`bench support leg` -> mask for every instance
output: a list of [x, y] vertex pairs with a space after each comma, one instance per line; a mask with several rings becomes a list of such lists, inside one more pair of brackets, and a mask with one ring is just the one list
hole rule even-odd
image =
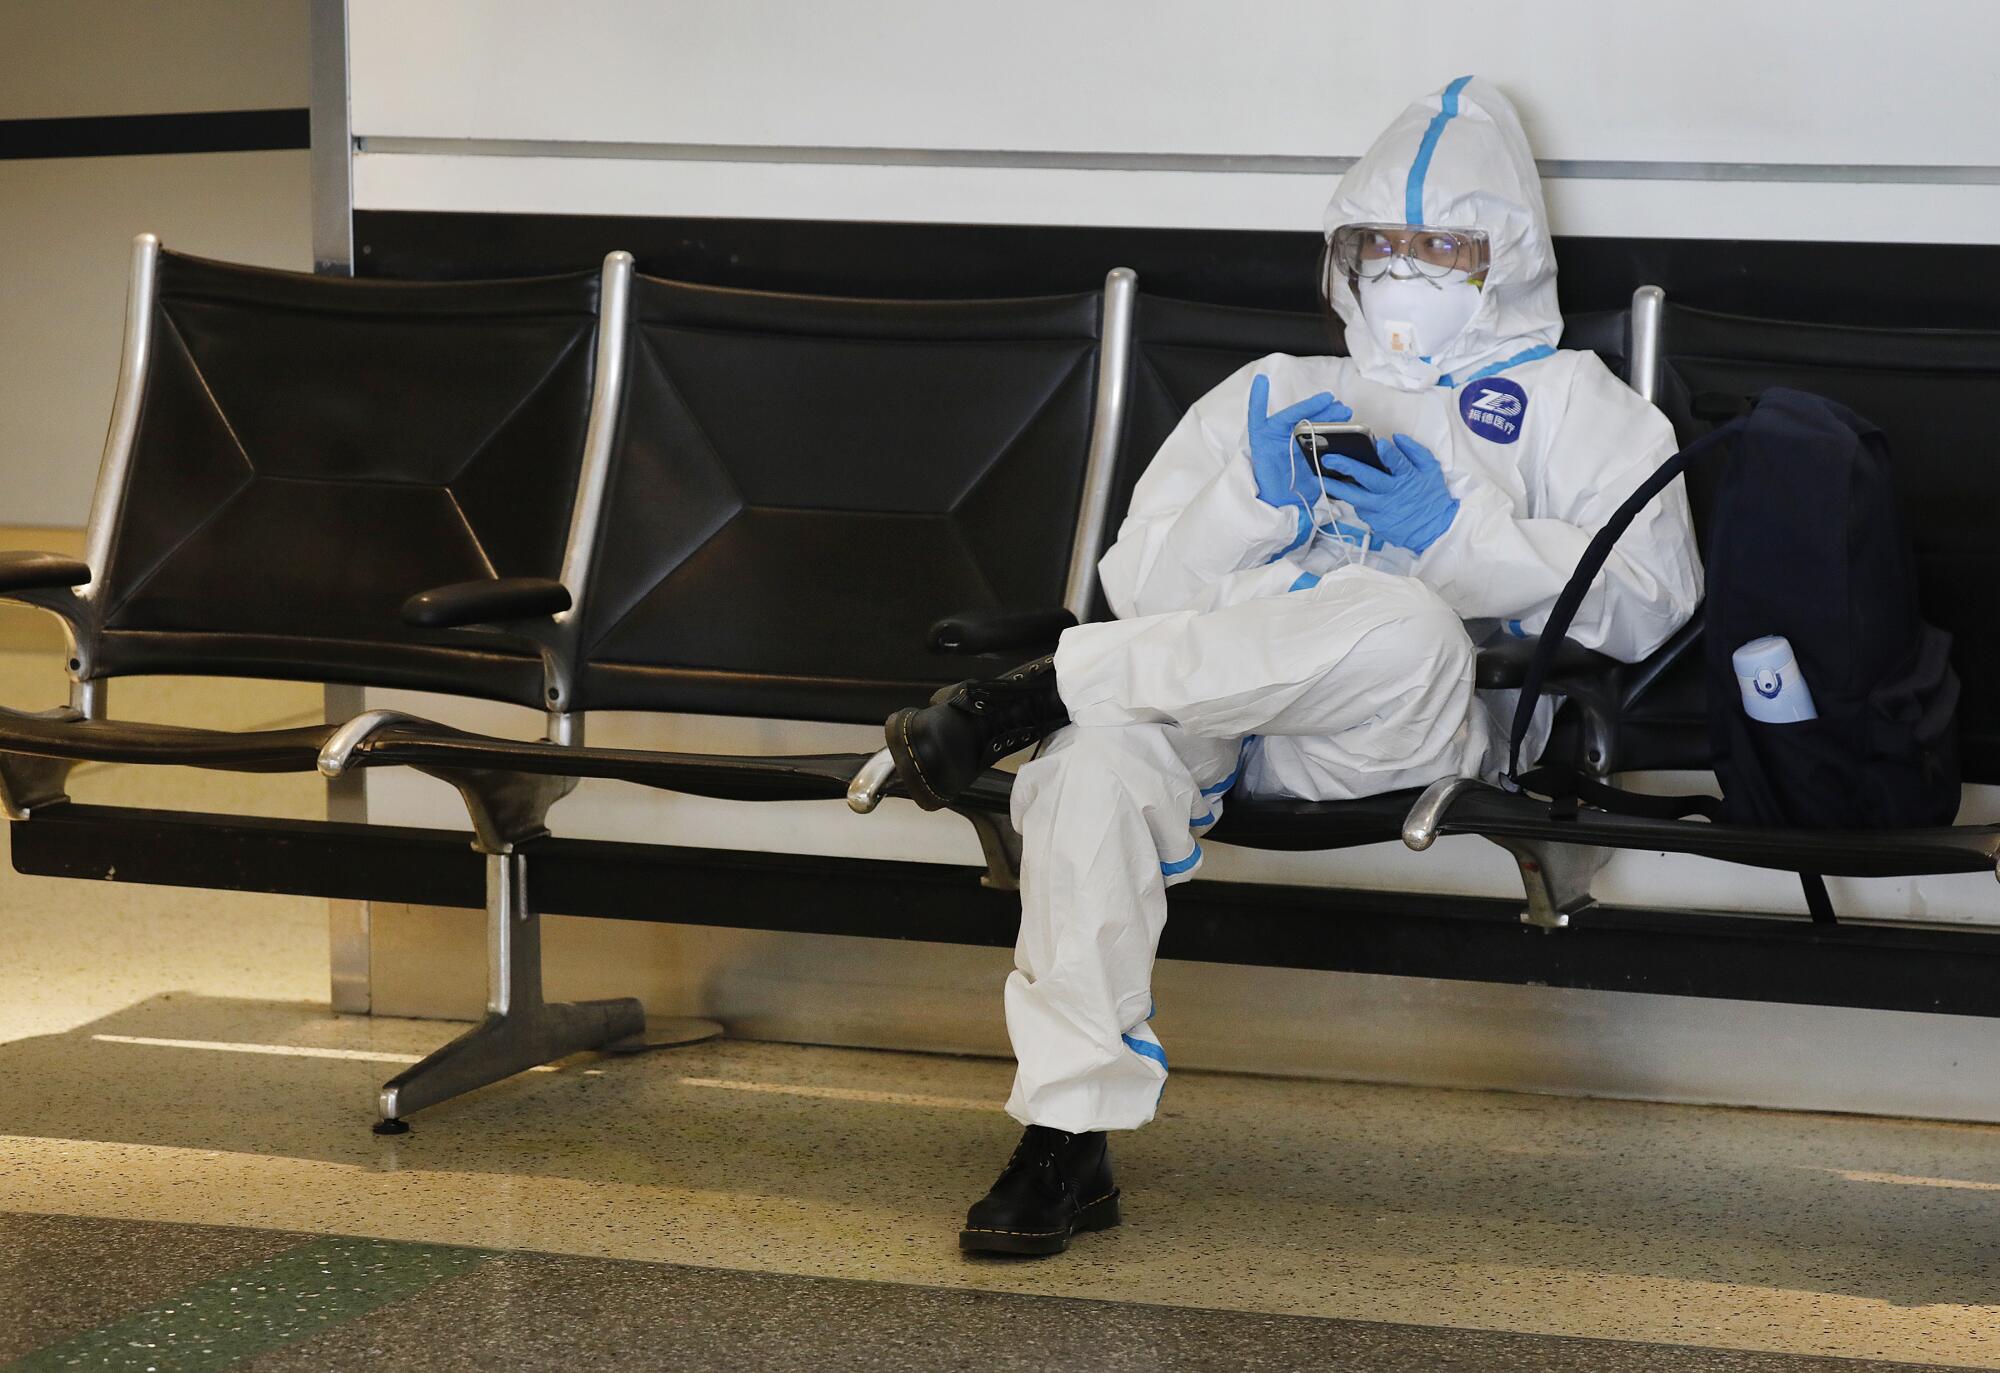
[[1020, 887], [1022, 841], [1007, 815], [970, 810], [957, 812], [971, 824], [978, 836], [987, 865], [987, 871], [980, 879], [981, 885], [994, 890], [1017, 892]]
[[35, 809], [67, 801], [66, 784], [68, 775], [76, 765], [74, 761], [0, 752], [0, 813], [12, 821], [28, 820]]
[[1529, 907], [1521, 916], [1522, 921], [1549, 931], [1566, 927], [1570, 916], [1595, 904], [1590, 889], [1592, 880], [1609, 854], [1600, 847], [1487, 835], [1490, 840], [1509, 851], [1517, 861]]
[[474, 828], [474, 848], [487, 855], [510, 854], [517, 844], [547, 835], [546, 817], [552, 806], [576, 788], [577, 778], [422, 766], [418, 770], [445, 781], [458, 789]]
[[637, 998], [551, 1004], [543, 999], [539, 918], [529, 899], [526, 855], [514, 852], [487, 855], [488, 1008], [483, 1022], [386, 1083], [380, 1090], [378, 1134], [404, 1133], [403, 1116], [560, 1058], [645, 1032], [645, 1011]]

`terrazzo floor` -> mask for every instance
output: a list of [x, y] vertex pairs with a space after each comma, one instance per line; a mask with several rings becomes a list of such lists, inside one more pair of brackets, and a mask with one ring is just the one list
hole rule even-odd
[[[1816, 1369], [1923, 1365], [2000, 1369], [2000, 1129], [1192, 1074], [1176, 1075], [1158, 1123], [1114, 1145], [1128, 1221], [1051, 1262], [966, 1261], [953, 1247], [958, 1216], [1004, 1157], [1015, 1129], [997, 1110], [1009, 1070], [992, 1061], [727, 1041], [631, 1057], [579, 1058], [423, 1113], [400, 1139], [368, 1132], [373, 1086], [453, 1032], [440, 1023], [328, 1016], [324, 902], [32, 879], [0, 870], [0, 1358], [30, 1368], [966, 1367], [1464, 1369]], [[315, 781], [101, 770], [78, 774], [77, 799], [312, 816], [323, 804]], [[311, 717], [315, 688], [130, 683], [115, 698], [120, 715], [249, 726]], [[34, 703], [27, 665], [0, 653], [0, 700]]]

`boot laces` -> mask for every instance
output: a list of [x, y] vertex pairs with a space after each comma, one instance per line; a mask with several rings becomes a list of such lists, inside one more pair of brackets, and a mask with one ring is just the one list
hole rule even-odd
[[1049, 719], [1048, 686], [1042, 680], [1041, 661], [1005, 675], [996, 681], [967, 683], [958, 705], [986, 721], [992, 735], [989, 752], [997, 751], [996, 756], [1004, 756], [1046, 735], [1054, 722]]
[[1039, 1189], [1052, 1197], [1075, 1191], [1075, 1182], [1064, 1171], [1061, 1165], [1063, 1156], [1074, 1142], [1074, 1135], [1046, 1128], [1036, 1128], [1028, 1131], [1016, 1147], [1003, 1173], [1003, 1177], [1018, 1171], [1031, 1171]]

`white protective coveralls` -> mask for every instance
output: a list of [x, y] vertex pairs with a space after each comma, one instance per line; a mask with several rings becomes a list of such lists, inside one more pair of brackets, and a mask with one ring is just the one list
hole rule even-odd
[[[1491, 263], [1476, 315], [1445, 352], [1428, 360], [1379, 349], [1344, 278], [1332, 286], [1350, 358], [1267, 356], [1226, 379], [1186, 414], [1146, 470], [1100, 576], [1118, 620], [1067, 630], [1055, 658], [1058, 688], [1072, 719], [1017, 776], [1011, 813], [1022, 838], [1022, 924], [1004, 1006], [1019, 1069], [1007, 1109], [1017, 1120], [1071, 1131], [1134, 1128], [1151, 1119], [1167, 1073], [1166, 1056], [1151, 1028], [1150, 978], [1170, 884], [1193, 877], [1226, 793], [1328, 800], [1366, 796], [1457, 775], [1498, 775], [1512, 699], [1479, 700], [1472, 685], [1475, 640], [1538, 631], [1596, 528], [1676, 447], [1669, 423], [1589, 352], [1561, 351], [1553, 253], [1537, 171], [1512, 105], [1486, 82], [1466, 77], [1411, 105], [1342, 178], [1325, 216], [1326, 232], [1355, 221], [1481, 227], [1490, 235]], [[1459, 509], [1448, 529], [1419, 557], [1394, 544], [1354, 550], [1257, 496], [1249, 452], [1247, 394], [1255, 374], [1269, 376], [1271, 411], [1328, 390], [1379, 436], [1408, 433], [1435, 453]], [[1575, 617], [1570, 636], [1623, 661], [1642, 659], [1688, 618], [1701, 598], [1700, 571], [1684, 488], [1677, 481], [1631, 525]], [[1321, 503], [1315, 518], [1360, 522], [1345, 504]], [[1546, 705], [1526, 757], [1535, 757], [1548, 736]]]

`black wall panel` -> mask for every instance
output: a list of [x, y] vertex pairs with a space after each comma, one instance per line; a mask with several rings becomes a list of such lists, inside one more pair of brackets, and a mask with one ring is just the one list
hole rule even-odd
[[[355, 215], [357, 272], [366, 276], [459, 278], [557, 272], [592, 265], [613, 249], [633, 251], [643, 272], [701, 283], [804, 292], [942, 299], [1093, 290], [1113, 266], [1132, 267], [1148, 292], [1189, 300], [1290, 310], [1316, 309], [1317, 233], [1303, 232], [362, 211]], [[1990, 328], [2000, 321], [2000, 246], [1573, 237], [1557, 239], [1563, 309], [1569, 313], [1621, 307], [1637, 284], [1661, 284], [1676, 301], [1708, 309], [1786, 319], [1859, 324]]]

